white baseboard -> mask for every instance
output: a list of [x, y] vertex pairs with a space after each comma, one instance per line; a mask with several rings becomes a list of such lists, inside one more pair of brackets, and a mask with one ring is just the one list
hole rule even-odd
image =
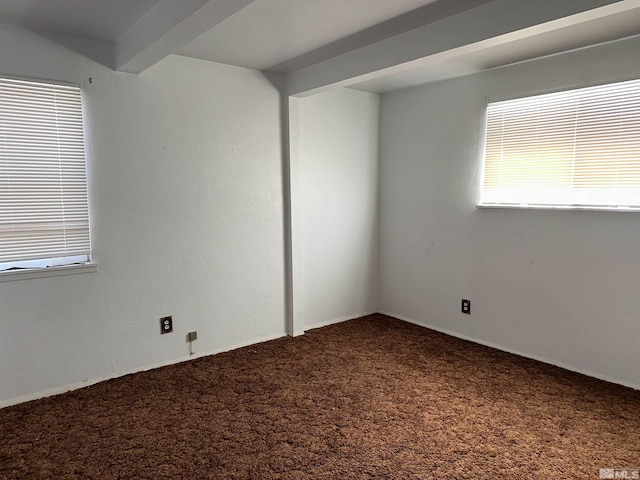
[[271, 335], [240, 343], [231, 346], [205, 352], [197, 353], [193, 355], [151, 365], [148, 365], [138, 369], [130, 371], [114, 373], [108, 376], [94, 378], [58, 387], [47, 389], [22, 396], [4, 400], [0, 400], [0, 409], [10, 406], [55, 395], [56, 395], [83, 388], [108, 380], [125, 376], [131, 374], [151, 370], [192, 360], [199, 358], [233, 350], [260, 343], [285, 337], [286, 333]]
[[370, 315], [378, 312], [374, 311], [371, 311], [366, 313], [357, 313], [333, 319], [320, 322], [305, 326], [303, 330], [307, 331], [339, 323]]
[[[552, 359], [518, 351], [490, 342], [472, 337], [440, 327], [387, 311], [359, 313], [312, 324], [304, 327], [306, 331], [343, 322], [376, 313], [380, 313], [412, 324], [458, 338], [517, 355], [559, 367], [564, 369], [609, 382], [625, 386], [633, 389], [640, 390], [640, 385], [634, 383], [621, 380], [596, 372], [583, 369]], [[285, 333], [266, 336], [230, 346], [168, 361], [146, 366], [138, 369], [124, 372], [118, 372], [108, 376], [95, 378], [58, 387], [47, 389], [22, 396], [4, 400], [0, 400], [0, 408], [6, 407], [79, 389], [112, 379], [139, 372], [150, 370], [232, 350], [284, 337]]]
[[576, 367], [556, 360], [527, 353], [525, 353], [490, 342], [465, 335], [450, 330], [386, 311], [380, 311], [379, 313], [419, 326], [458, 338], [516, 355], [556, 366], [560, 368], [612, 383], [617, 384], [637, 390], [640, 390], [640, 385], [634, 383], [621, 380], [606, 375]]

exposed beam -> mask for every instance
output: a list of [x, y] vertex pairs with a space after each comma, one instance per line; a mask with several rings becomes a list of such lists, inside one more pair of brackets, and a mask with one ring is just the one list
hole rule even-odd
[[132, 73], [140, 73], [203, 33], [253, 2], [255, 0], [160, 0], [127, 31], [117, 41], [115, 47], [115, 65], [117, 70]]
[[294, 96], [303, 96], [319, 92], [329, 87], [344, 86], [391, 73], [396, 69], [403, 69], [412, 63], [428, 57], [540, 25], [608, 5], [627, 3], [615, 0], [495, 0], [492, 2], [354, 50], [289, 74], [284, 78], [284, 93]]
[[367, 45], [445, 18], [494, 0], [447, 0], [445, 1], [435, 1], [352, 34], [280, 63], [268, 68], [269, 71], [287, 74]]

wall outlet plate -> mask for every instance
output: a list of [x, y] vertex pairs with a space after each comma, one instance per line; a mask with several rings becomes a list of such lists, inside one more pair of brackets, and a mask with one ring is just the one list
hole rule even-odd
[[469, 314], [470, 316], [470, 304], [471, 304], [470, 300], [464, 299], [462, 299], [461, 304], [461, 312], [465, 314]]
[[161, 332], [161, 334], [164, 334], [169, 333], [173, 331], [172, 316], [168, 316], [160, 318]]
[[197, 339], [197, 331], [192, 331], [187, 334], [187, 340], [188, 342], [192, 342]]

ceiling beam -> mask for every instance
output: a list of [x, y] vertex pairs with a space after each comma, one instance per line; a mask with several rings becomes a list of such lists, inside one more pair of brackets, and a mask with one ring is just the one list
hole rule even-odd
[[255, 0], [160, 0], [117, 40], [115, 46], [115, 64], [116, 70], [132, 73], [140, 73], [208, 30], [248, 5]]
[[448, 0], [444, 1], [434, 1], [412, 10], [339, 39], [335, 40], [328, 44], [324, 45], [268, 68], [269, 71], [284, 74], [290, 73], [350, 51], [367, 45], [422, 26], [489, 2], [494, 0]]
[[422, 59], [522, 30], [609, 5], [628, 3], [620, 0], [495, 0], [489, 3], [351, 51], [288, 74], [284, 79], [284, 93], [293, 96], [304, 96], [316, 93], [331, 87], [345, 86], [392, 73]]

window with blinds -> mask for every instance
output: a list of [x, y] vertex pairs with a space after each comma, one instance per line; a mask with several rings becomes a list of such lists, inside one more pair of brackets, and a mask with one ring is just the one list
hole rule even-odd
[[0, 78], [0, 269], [41, 267], [85, 262], [89, 260], [90, 250], [89, 222], [84, 148], [81, 94], [79, 87], [4, 78]]
[[635, 80], [488, 104], [485, 158], [481, 205], [545, 207], [599, 208], [628, 210], [640, 208], [640, 80]]

